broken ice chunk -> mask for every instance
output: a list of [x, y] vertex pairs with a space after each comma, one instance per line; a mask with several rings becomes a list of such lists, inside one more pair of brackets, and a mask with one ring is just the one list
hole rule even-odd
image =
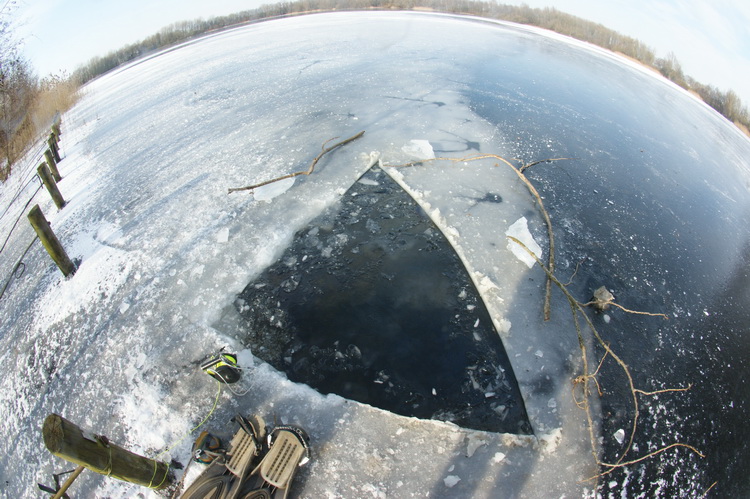
[[250, 349], [244, 349], [239, 351], [237, 355], [237, 362], [241, 367], [245, 368], [254, 367], [254, 357]]
[[472, 457], [478, 448], [488, 443], [478, 434], [472, 434], [467, 437], [467, 444], [466, 457]]
[[446, 487], [451, 488], [455, 486], [461, 479], [461, 478], [455, 475], [448, 475], [448, 476], [444, 478], [444, 483]]
[[625, 431], [622, 429], [620, 429], [615, 432], [614, 437], [619, 444], [623, 444], [625, 436]]
[[359, 178], [358, 183], [365, 185], [374, 186], [378, 186], [379, 182], [377, 180], [368, 178]]
[[[541, 248], [534, 239], [529, 230], [526, 217], [521, 217], [508, 228], [505, 235], [514, 237], [522, 243], [539, 259], [542, 254]], [[507, 246], [516, 257], [530, 268], [536, 263], [535, 259], [522, 247], [512, 240], [508, 240]]]
[[256, 201], [268, 201], [282, 194], [291, 188], [295, 181], [295, 178], [286, 178], [257, 188], [253, 190], [253, 196]]
[[402, 147], [402, 151], [415, 158], [424, 160], [429, 159], [434, 159], [435, 155], [432, 147], [427, 140], [414, 139]]
[[381, 155], [379, 151], [372, 151], [368, 154], [370, 155], [363, 154], [365, 157], [368, 163], [367, 164], [367, 169], [368, 169], [375, 165], [379, 163]]

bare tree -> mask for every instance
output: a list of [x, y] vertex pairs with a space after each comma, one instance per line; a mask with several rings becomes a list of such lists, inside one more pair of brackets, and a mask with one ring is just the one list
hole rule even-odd
[[7, 178], [13, 163], [23, 151], [34, 129], [30, 111], [32, 107], [37, 89], [37, 81], [28, 63], [21, 55], [19, 51], [19, 43], [13, 35], [9, 12], [6, 8], [0, 15], [0, 152], [2, 156], [0, 163], [0, 179]]

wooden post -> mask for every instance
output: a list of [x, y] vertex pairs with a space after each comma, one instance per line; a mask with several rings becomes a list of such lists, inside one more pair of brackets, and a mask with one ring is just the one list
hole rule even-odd
[[54, 134], [51, 133], [49, 137], [48, 138], [47, 143], [51, 151], [56, 162], [60, 162], [61, 160], [59, 153], [58, 147], [56, 142]]
[[45, 420], [43, 426], [43, 439], [48, 450], [53, 454], [76, 464], [82, 465], [98, 473], [129, 482], [155, 489], [161, 489], [170, 485], [174, 479], [168, 464], [143, 457], [126, 450], [108, 441], [106, 437], [91, 434], [81, 429], [71, 422], [56, 414], [49, 414]]
[[30, 222], [43, 244], [45, 248], [66, 278], [76, 272], [76, 266], [70, 259], [52, 230], [44, 215], [38, 205], [35, 205], [30, 211], [28, 215]]
[[48, 148], [44, 154], [46, 161], [49, 166], [51, 172], [56, 182], [60, 182], [62, 178], [57, 167], [57, 163], [54, 158], [52, 151]]
[[58, 121], [54, 121], [51, 127], [52, 132], [55, 136], [58, 141], [61, 134], [61, 133]]
[[48, 191], [59, 210], [64, 207], [66, 203], [58, 188], [56, 183], [46, 163], [42, 162], [38, 168], [38, 174]]

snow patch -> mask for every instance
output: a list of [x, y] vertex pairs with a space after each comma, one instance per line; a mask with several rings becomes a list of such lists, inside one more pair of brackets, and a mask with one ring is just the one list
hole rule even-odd
[[216, 236], [216, 242], [219, 243], [227, 243], [229, 239], [229, 229], [230, 228], [226, 227], [219, 230]]
[[562, 428], [557, 428], [545, 434], [539, 434], [538, 439], [540, 450], [543, 454], [548, 455], [554, 453], [561, 441], [562, 437]]
[[77, 313], [95, 308], [100, 301], [110, 299], [128, 280], [131, 274], [135, 258], [128, 252], [100, 244], [91, 234], [84, 234], [79, 236], [71, 246], [70, 255], [81, 255], [81, 263], [76, 272], [66, 280], [55, 267], [56, 284], [48, 288], [37, 304], [37, 313], [35, 319], [36, 327], [44, 331], [53, 324]]

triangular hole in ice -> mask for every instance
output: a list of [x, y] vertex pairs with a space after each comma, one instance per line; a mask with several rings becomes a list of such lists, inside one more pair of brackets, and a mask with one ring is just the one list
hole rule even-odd
[[340, 203], [299, 232], [282, 257], [240, 293], [235, 304], [247, 328], [244, 341], [257, 356], [288, 375], [291, 380], [307, 384], [323, 393], [332, 393], [402, 415], [450, 421], [467, 428], [498, 432], [527, 433], [532, 432], [518, 387], [504, 349], [481, 298], [451, 245], [413, 199], [378, 167], [374, 167], [347, 191]]

